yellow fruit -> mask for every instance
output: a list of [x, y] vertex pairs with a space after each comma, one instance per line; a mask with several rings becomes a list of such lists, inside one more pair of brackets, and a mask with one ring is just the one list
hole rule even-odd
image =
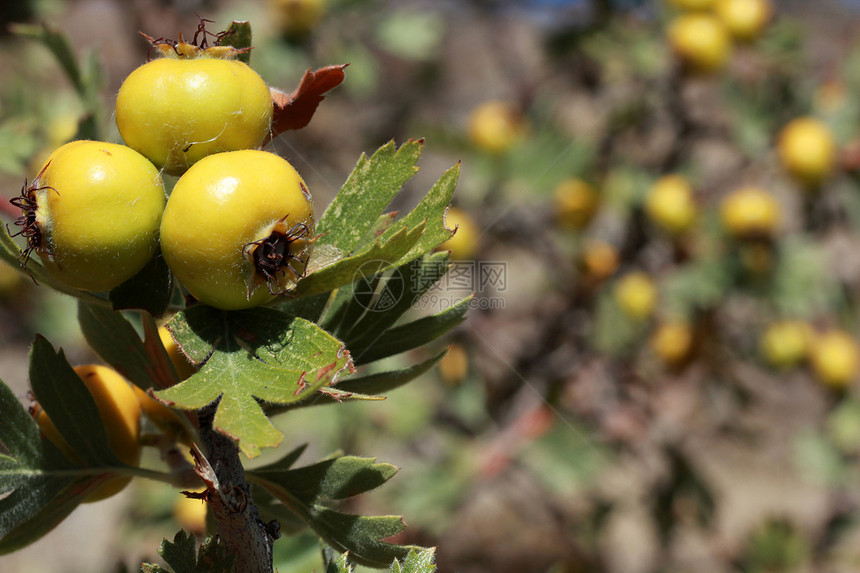
[[165, 208], [160, 230], [161, 247], [165, 262], [189, 293], [202, 302], [224, 310], [251, 308], [268, 302], [292, 288], [305, 271], [313, 241], [314, 221], [313, 206], [307, 187], [299, 174], [286, 160], [272, 153], [256, 150], [241, 150], [210, 155], [195, 163], [176, 183]]
[[465, 211], [456, 207], [449, 207], [445, 215], [445, 224], [448, 229], [457, 229], [452, 237], [438, 246], [436, 250], [450, 250], [452, 260], [465, 260], [472, 259], [478, 250], [480, 231], [474, 219]]
[[845, 388], [854, 381], [860, 368], [860, 352], [856, 341], [851, 335], [844, 331], [836, 329], [820, 334], [814, 339], [811, 347], [810, 360], [813, 371], [820, 381], [833, 388]]
[[690, 184], [684, 177], [677, 175], [667, 175], [657, 180], [648, 191], [645, 202], [645, 211], [651, 220], [669, 233], [678, 234], [687, 230], [695, 220], [697, 213], [697, 209]]
[[768, 23], [772, 15], [773, 7], [770, 0], [718, 0], [715, 7], [717, 15], [734, 38], [744, 41], [750, 41], [758, 38]]
[[[105, 366], [95, 365], [83, 365], [73, 368], [93, 396], [106, 431], [109, 445], [118, 458], [127, 465], [139, 466], [141, 449], [140, 440], [140, 406], [131, 385], [117, 372]], [[40, 410], [36, 420], [43, 434], [71, 460], [79, 459], [44, 411]], [[121, 491], [131, 480], [131, 476], [120, 476], [106, 481], [88, 496], [85, 503], [103, 500]]]
[[616, 248], [612, 245], [603, 241], [597, 240], [592, 240], [585, 244], [581, 257], [582, 272], [585, 278], [592, 282], [600, 282], [612, 276], [618, 268], [619, 262], [619, 254]]
[[454, 386], [461, 384], [467, 377], [469, 361], [468, 355], [464, 348], [458, 344], [451, 344], [446, 354], [441, 360], [439, 364], [439, 373], [442, 379], [449, 385]]
[[555, 215], [559, 223], [566, 228], [581, 229], [589, 223], [599, 206], [599, 196], [595, 189], [587, 183], [579, 179], [571, 178], [562, 181], [555, 189], [554, 198]]
[[803, 321], [793, 320], [785, 320], [773, 323], [767, 328], [760, 341], [760, 349], [763, 356], [768, 363], [779, 368], [789, 368], [797, 365], [806, 358], [809, 350], [811, 333], [809, 325]]
[[524, 119], [518, 109], [510, 102], [491, 100], [480, 105], [472, 111], [469, 119], [468, 130], [469, 139], [475, 147], [489, 153], [498, 154], [508, 151], [524, 137], [527, 127]]
[[270, 0], [270, 4], [274, 12], [280, 28], [286, 36], [300, 38], [306, 36], [316, 28], [326, 12], [326, 0]]
[[159, 326], [158, 331], [159, 337], [173, 366], [180, 380], [185, 380], [198, 371], [198, 368], [192, 364], [179, 348], [169, 331], [163, 326]]
[[614, 294], [617, 302], [626, 315], [636, 320], [644, 320], [652, 315], [657, 304], [658, 292], [656, 285], [649, 275], [643, 272], [636, 271], [629, 273], [621, 278], [615, 286]]
[[721, 221], [725, 229], [732, 235], [738, 238], [745, 238], [757, 236], [770, 236], [775, 233], [780, 223], [781, 217], [780, 207], [775, 198], [765, 190], [755, 187], [743, 187], [727, 195], [722, 201], [720, 208]]
[[680, 10], [687, 11], [704, 11], [711, 10], [714, 6], [717, 0], [668, 0], [669, 4]]
[[693, 344], [693, 329], [688, 322], [680, 320], [673, 320], [662, 323], [657, 327], [652, 335], [650, 342], [651, 347], [657, 357], [664, 363], [670, 366], [680, 365], [690, 354]]
[[786, 170], [807, 185], [814, 186], [820, 184], [833, 170], [836, 159], [836, 145], [831, 131], [822, 121], [809, 117], [802, 117], [791, 121], [781, 132], [778, 142], [778, 150], [781, 161]]
[[667, 35], [669, 45], [685, 67], [694, 72], [709, 73], [720, 69], [725, 65], [731, 53], [731, 39], [727, 30], [720, 20], [713, 15], [702, 13], [690, 13], [678, 16], [669, 25]]
[[196, 535], [203, 535], [206, 531], [207, 502], [201, 499], [195, 499], [181, 494], [174, 503], [173, 512], [174, 517], [181, 527], [190, 531]]

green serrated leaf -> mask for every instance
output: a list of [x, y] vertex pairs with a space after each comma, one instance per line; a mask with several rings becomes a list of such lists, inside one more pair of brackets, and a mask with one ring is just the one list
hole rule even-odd
[[[411, 228], [423, 222], [426, 226], [426, 230], [418, 241], [407, 254], [403, 256], [399, 262], [404, 264], [421, 256], [438, 246], [450, 238], [453, 234], [444, 226], [444, 214], [451, 201], [459, 177], [460, 165], [458, 164], [444, 173], [427, 194], [411, 212], [401, 219], [397, 221], [397, 225], [405, 225]], [[379, 237], [385, 241], [394, 229], [389, 229]]]
[[355, 496], [380, 486], [393, 476], [399, 470], [395, 466], [383, 463], [376, 463], [375, 459], [349, 456], [344, 456], [333, 459], [326, 460], [300, 468], [283, 470], [280, 463], [255, 469], [247, 473], [249, 481], [256, 483], [270, 490], [274, 487], [282, 488], [306, 505], [334, 500], [340, 500]]
[[[252, 34], [250, 22], [245, 21], [233, 21], [227, 29], [221, 42], [221, 45], [230, 46], [240, 49], [252, 48]], [[250, 65], [251, 49], [238, 55], [238, 59], [246, 64]]]
[[465, 319], [465, 314], [469, 307], [472, 295], [458, 302], [449, 308], [434, 315], [422, 318], [393, 328], [383, 333], [366, 347], [355, 349], [353, 358], [356, 365], [365, 364], [419, 347], [434, 340], [459, 324]]
[[369, 517], [346, 514], [328, 508], [318, 503], [330, 499], [343, 499], [363, 492], [382, 484], [396, 472], [396, 468], [387, 464], [377, 464], [372, 459], [340, 456], [319, 462], [310, 466], [283, 471], [276, 464], [248, 472], [248, 481], [261, 487], [309, 525], [326, 543], [339, 552], [348, 552], [353, 562], [374, 567], [386, 567], [395, 559], [402, 559], [413, 549], [421, 549], [414, 546], [403, 546], [387, 543], [379, 540], [398, 534], [404, 527], [401, 517], [395, 516], [379, 516]]
[[106, 466], [117, 467], [123, 465], [109, 446], [105, 428], [94, 400], [86, 386], [67, 361], [62, 350], [57, 352], [47, 340], [37, 335], [31, 349], [29, 374], [31, 386], [36, 399], [48, 415], [60, 434], [85, 464], [94, 467]]
[[[163, 557], [174, 573], [232, 573], [235, 556], [222, 547], [215, 536], [208, 536], [197, 551], [195, 538], [181, 530], [176, 533], [172, 542], [163, 539], [158, 552]], [[171, 573], [170, 569], [166, 570], [154, 564], [143, 564], [141, 569], [145, 572]]]
[[357, 254], [343, 258], [310, 274], [296, 284], [295, 294], [298, 298], [327, 292], [344, 285], [352, 283], [363, 276], [371, 276], [388, 268], [391, 264], [405, 256], [418, 243], [425, 231], [425, 221], [420, 221], [414, 226], [391, 229], [391, 234], [387, 233]]
[[426, 549], [410, 551], [408, 555], [401, 561], [395, 560], [392, 564], [389, 570], [390, 573], [432, 573], [436, 571], [435, 560], [435, 548], [426, 548]]
[[85, 470], [77, 471], [78, 466], [63, 457], [52, 444], [41, 438], [36, 424], [7, 386], [0, 380], [0, 442], [4, 453], [0, 454], [0, 555], [12, 552], [37, 540], [54, 527], [85, 499], [86, 495], [101, 483], [101, 478], [88, 474]]
[[350, 573], [354, 570], [348, 559], [348, 552], [339, 554], [336, 558], [327, 560], [325, 573]]
[[180, 409], [197, 409], [220, 399], [214, 422], [216, 429], [238, 441], [241, 449], [250, 457], [258, 455], [261, 447], [275, 447], [283, 437], [264, 414], [258, 400], [276, 404], [285, 404], [301, 400], [326, 385], [336, 382], [337, 378], [352, 368], [351, 358], [341, 343], [313, 323], [272, 309], [262, 308], [228, 312], [201, 305], [177, 314], [167, 325], [185, 355], [201, 367], [199, 371], [183, 382], [155, 394], [161, 399]]
[[[422, 152], [423, 141], [410, 140], [398, 149], [392, 141], [378, 149], [369, 160], [363, 153], [338, 194], [318, 222], [317, 232], [321, 234], [318, 245], [328, 245], [345, 254], [351, 253], [362, 245], [361, 241], [367, 234], [385, 208], [401, 188], [419, 170], [415, 165]], [[408, 227], [416, 227], [414, 223]]]
[[[339, 339], [344, 341], [348, 348], [360, 350], [372, 344], [382, 332], [389, 328], [408, 310], [449, 270], [449, 252], [443, 252], [429, 255], [391, 271], [397, 275], [397, 280], [402, 287], [402, 295], [394, 297], [395, 303], [384, 306], [378, 302], [374, 306], [370, 306], [365, 303], [363, 307], [371, 311], [363, 314], [360, 320], [342, 323], [335, 329], [329, 331]], [[362, 301], [352, 301], [352, 304], [360, 303]]]
[[134, 276], [114, 289], [109, 294], [109, 300], [115, 310], [138, 309], [145, 310], [155, 317], [160, 317], [165, 314], [170, 304], [173, 286], [173, 278], [160, 252], [159, 251], [143, 269]]
[[303, 401], [280, 408], [274, 408], [268, 412], [271, 414], [278, 413], [291, 409], [320, 405], [341, 403], [345, 401], [360, 400], [378, 400], [384, 398], [379, 395], [403, 386], [433, 368], [445, 354], [447, 350], [430, 359], [404, 369], [376, 373], [355, 378], [348, 378], [338, 383], [336, 387], [321, 390], [315, 395]]

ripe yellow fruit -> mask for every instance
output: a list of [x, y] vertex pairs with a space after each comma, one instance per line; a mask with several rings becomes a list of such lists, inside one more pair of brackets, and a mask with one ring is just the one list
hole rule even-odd
[[126, 78], [117, 94], [115, 116], [116, 125], [126, 144], [145, 156], [157, 166], [174, 175], [181, 174], [202, 158], [221, 152], [258, 148], [269, 134], [273, 112], [272, 96], [267, 85], [255, 71], [237, 59], [238, 53], [225, 46], [217, 46], [204, 50], [182, 42], [174, 46], [167, 43], [154, 43], [162, 56], [139, 67]]
[[203, 535], [206, 531], [206, 520], [208, 508], [207, 502], [201, 499], [197, 499], [188, 497], [183, 494], [180, 494], [173, 506], [173, 516], [182, 528], [190, 531], [196, 535]]
[[788, 368], [796, 366], [807, 357], [812, 333], [808, 324], [798, 320], [785, 320], [772, 323], [767, 327], [760, 341], [760, 350], [767, 363], [779, 368]]
[[813, 341], [811, 347], [810, 360], [813, 371], [820, 381], [833, 388], [845, 388], [854, 381], [860, 369], [860, 351], [856, 340], [848, 333], [842, 330], [836, 329], [819, 334]]
[[441, 360], [439, 364], [439, 373], [442, 379], [448, 384], [452, 386], [456, 386], [462, 383], [466, 378], [468, 373], [469, 361], [468, 355], [465, 349], [460, 344], [451, 344], [448, 348], [447, 352]]
[[161, 245], [165, 262], [189, 293], [205, 304], [225, 310], [249, 308], [268, 302], [291, 288], [305, 272], [313, 239], [314, 224], [313, 207], [307, 187], [298, 173], [286, 160], [272, 153], [256, 150], [241, 150], [210, 155], [195, 163], [176, 183], [165, 208], [160, 231]]
[[449, 207], [445, 215], [445, 224], [448, 229], [456, 229], [455, 234], [437, 247], [437, 250], [451, 250], [451, 260], [465, 260], [472, 259], [478, 251], [480, 232], [477, 224], [471, 216], [465, 211], [456, 207]]
[[579, 179], [572, 178], [563, 180], [555, 189], [554, 196], [554, 206], [556, 219], [562, 226], [573, 229], [581, 229], [589, 223], [597, 210], [599, 203], [599, 195], [593, 186]]
[[726, 63], [731, 53], [731, 39], [728, 31], [719, 19], [710, 14], [704, 13], [688, 13], [676, 17], [670, 24], [667, 31], [669, 45], [685, 67], [691, 71], [705, 73], [713, 72], [722, 68]]
[[620, 307], [627, 316], [636, 320], [644, 320], [651, 316], [656, 308], [658, 297], [658, 289], [651, 277], [643, 272], [635, 271], [627, 274], [620, 279], [616, 285], [614, 292], [615, 298]]
[[585, 244], [581, 257], [581, 263], [583, 275], [586, 280], [594, 283], [602, 281], [612, 276], [619, 266], [619, 254], [616, 248], [612, 245], [606, 242], [599, 240], [590, 240]]
[[716, 14], [726, 27], [734, 38], [744, 41], [751, 41], [759, 37], [771, 18], [773, 11], [771, 0], [718, 0], [715, 7]]
[[126, 146], [103, 142], [79, 140], [63, 145], [52, 153], [29, 188], [12, 202], [23, 209], [23, 214], [16, 223], [23, 227], [23, 233], [28, 239], [28, 249], [35, 251], [50, 274], [67, 285], [84, 290], [106, 291], [114, 288], [140, 271], [152, 258], [158, 247], [158, 230], [166, 199], [160, 173], [145, 157]]
[[671, 320], [658, 325], [650, 338], [650, 346], [657, 357], [665, 364], [671, 366], [676, 366], [680, 364], [689, 356], [693, 346], [694, 335], [692, 327], [688, 322], [681, 320]]
[[661, 228], [672, 234], [679, 234], [690, 228], [697, 215], [697, 208], [693, 196], [693, 191], [688, 181], [680, 175], [667, 175], [657, 180], [648, 191], [645, 202], [645, 210], [650, 219]]
[[[120, 460], [129, 466], [137, 466], [140, 462], [141, 447], [140, 440], [140, 406], [131, 385], [117, 372], [109, 367], [98, 365], [82, 365], [74, 368], [93, 397], [106, 431], [109, 446]], [[77, 460], [77, 456], [59, 432], [44, 410], [40, 410], [36, 420], [43, 434], [70, 459]], [[119, 476], [106, 481], [88, 496], [84, 503], [99, 501], [115, 495], [131, 482], [131, 476]]]
[[527, 130], [527, 125], [519, 110], [511, 102], [492, 100], [483, 103], [474, 109], [469, 117], [468, 130], [469, 139], [474, 146], [486, 152], [494, 154], [501, 154], [513, 148], [524, 136]]
[[802, 117], [794, 120], [787, 124], [780, 134], [778, 142], [778, 152], [783, 165], [787, 171], [807, 185], [816, 186], [822, 182], [833, 170], [836, 159], [836, 144], [829, 128], [822, 121], [809, 117]]
[[725, 229], [733, 236], [737, 238], [746, 238], [758, 236], [770, 236], [775, 233], [781, 221], [781, 209], [775, 198], [769, 193], [761, 188], [748, 186], [737, 189], [722, 199], [720, 210], [721, 220]]
[[717, 0], [668, 0], [668, 2], [676, 8], [683, 11], [704, 11], [711, 10], [714, 6]]

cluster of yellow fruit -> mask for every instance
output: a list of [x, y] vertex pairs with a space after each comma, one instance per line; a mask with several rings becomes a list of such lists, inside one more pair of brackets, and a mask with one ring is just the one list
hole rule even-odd
[[[106, 366], [93, 364], [76, 366], [74, 370], [84, 383], [94, 400], [107, 435], [109, 447], [123, 463], [134, 467], [139, 465], [141, 456], [141, 415], [145, 416], [173, 440], [187, 440], [187, 434], [182, 422], [174, 411], [153, 399], [139, 387], [129, 382], [115, 370]], [[47, 413], [36, 403], [31, 411], [43, 435], [52, 443], [71, 461], [80, 462], [80, 458], [60, 433]], [[164, 327], [159, 327], [159, 337], [179, 379], [183, 380], [191, 376], [196, 369], [181, 352], [170, 334]], [[87, 496], [85, 503], [99, 501], [117, 494], [131, 482], [131, 475], [110, 477]]]
[[686, 69], [695, 72], [707, 73], [721, 69], [727, 62], [732, 52], [734, 42], [751, 42], [759, 37], [772, 17], [773, 11], [771, 0], [668, 0], [668, 3], [681, 12], [669, 24], [666, 32], [669, 45]]
[[795, 368], [807, 360], [816, 377], [825, 384], [836, 389], [842, 389], [851, 384], [860, 372], [860, 348], [854, 338], [844, 330], [832, 328], [820, 332], [804, 321], [796, 320], [784, 320], [775, 322], [768, 326], [761, 339], [760, 344], [762, 355], [768, 363], [780, 369]]

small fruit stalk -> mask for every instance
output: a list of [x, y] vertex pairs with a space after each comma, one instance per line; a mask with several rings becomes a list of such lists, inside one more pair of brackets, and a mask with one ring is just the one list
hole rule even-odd
[[269, 133], [272, 121], [273, 105], [269, 88], [259, 75], [246, 64], [236, 59], [242, 50], [220, 45], [225, 33], [214, 35], [216, 45], [209, 47], [205, 24], [202, 20], [192, 42], [155, 40], [148, 37], [159, 57], [134, 70], [123, 83], [117, 95], [115, 121], [125, 143], [148, 158], [158, 167], [173, 175], [179, 175], [203, 157], [219, 152], [259, 148]]
[[29, 244], [21, 257], [24, 266], [34, 251], [39, 257], [49, 274], [69, 286], [87, 291], [104, 291], [112, 289], [136, 274], [150, 261], [158, 248], [158, 231], [166, 197], [160, 174], [147, 159], [128, 147], [97, 141], [75, 141], [59, 147], [48, 159], [31, 185], [25, 187], [20, 196], [12, 199], [12, 204], [24, 211], [16, 223]]
[[313, 241], [314, 225], [313, 205], [306, 185], [294, 168], [284, 159], [274, 154], [256, 150], [245, 150], [212, 155], [195, 164], [176, 184], [165, 209], [161, 227], [162, 250], [166, 263], [188, 292], [202, 302], [226, 310], [248, 308], [263, 304], [288, 291], [305, 272]]

